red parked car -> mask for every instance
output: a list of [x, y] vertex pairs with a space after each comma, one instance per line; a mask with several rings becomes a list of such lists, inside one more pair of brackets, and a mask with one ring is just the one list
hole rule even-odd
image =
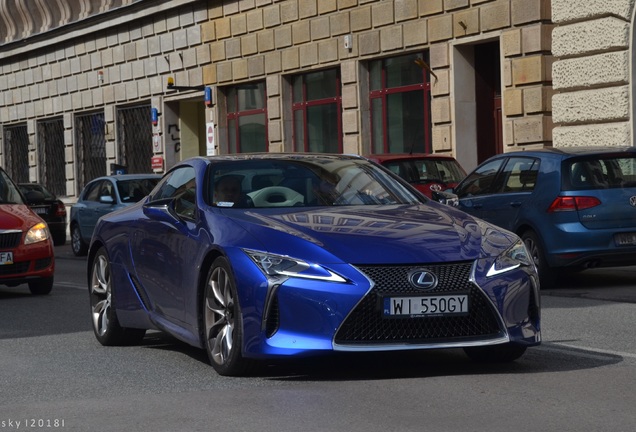
[[404, 153], [402, 154], [379, 154], [367, 155], [366, 157], [371, 160], [382, 165], [409, 182], [422, 193], [431, 198], [433, 191], [438, 191], [447, 189], [455, 186], [466, 176], [466, 172], [454, 158], [448, 155], [416, 153], [412, 154]]
[[[54, 278], [54, 250], [50, 232], [46, 224], [25, 202], [17, 187], [4, 170], [0, 169], [0, 285], [15, 286], [27, 283], [31, 293], [38, 295], [48, 294], [52, 290]], [[29, 194], [42, 194], [34, 191]]]

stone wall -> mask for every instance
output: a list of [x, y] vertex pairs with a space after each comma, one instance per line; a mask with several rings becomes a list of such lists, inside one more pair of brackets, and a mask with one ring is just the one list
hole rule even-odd
[[553, 65], [552, 75], [554, 89], [558, 92], [553, 96], [554, 146], [619, 145], [632, 145], [633, 134], [632, 81], [631, 71], [632, 57], [632, 27], [634, 0], [552, 0], [552, 21], [558, 26], [554, 29], [552, 51], [557, 60]]

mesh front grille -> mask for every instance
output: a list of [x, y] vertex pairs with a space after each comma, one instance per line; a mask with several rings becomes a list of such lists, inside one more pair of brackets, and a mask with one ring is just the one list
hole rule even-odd
[[21, 232], [12, 232], [8, 233], [0, 233], [0, 249], [6, 249], [18, 247], [22, 234]]
[[[469, 277], [472, 263], [456, 263], [452, 264], [380, 267], [372, 266], [357, 267], [375, 283], [374, 287], [348, 316], [336, 334], [335, 343], [341, 345], [397, 343], [426, 343], [464, 341], [498, 336], [502, 333], [493, 307], [482, 291], [469, 281]], [[382, 298], [387, 296], [406, 295], [421, 296], [454, 293], [468, 293], [469, 305], [468, 315], [454, 316], [396, 317], [384, 318], [382, 312]], [[408, 280], [409, 271], [425, 268], [437, 275], [439, 282], [435, 289], [425, 292], [412, 287]]]
[[11, 275], [17, 275], [25, 273], [29, 270], [30, 261], [25, 261], [7, 265], [0, 265], [0, 276]]

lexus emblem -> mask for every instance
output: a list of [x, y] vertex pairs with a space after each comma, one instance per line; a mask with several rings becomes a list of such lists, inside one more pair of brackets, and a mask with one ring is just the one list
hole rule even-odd
[[431, 290], [435, 288], [438, 284], [438, 280], [437, 276], [433, 273], [427, 270], [423, 269], [417, 269], [411, 272], [410, 271], [408, 278], [411, 285], [416, 288], [422, 290]]
[[631, 206], [636, 207], [636, 196], [631, 196], [629, 200]]
[[433, 184], [429, 186], [430, 190], [435, 191], [441, 191], [442, 189], [441, 185], [437, 184]]

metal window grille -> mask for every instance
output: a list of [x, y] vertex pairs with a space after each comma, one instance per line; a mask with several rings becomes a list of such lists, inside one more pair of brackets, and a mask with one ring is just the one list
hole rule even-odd
[[106, 151], [105, 126], [105, 119], [103, 113], [93, 113], [89, 114], [75, 115], [76, 164], [78, 185], [78, 190], [81, 190], [90, 180], [107, 174]]
[[19, 125], [9, 126], [4, 126], [4, 135], [5, 169], [12, 179], [18, 183], [24, 183], [29, 182], [29, 172], [28, 151], [29, 143], [27, 127], [24, 123]]
[[45, 121], [38, 121], [37, 126], [38, 160], [39, 182], [56, 195], [61, 196], [66, 196], [65, 156], [64, 143], [64, 130], [63, 119], [59, 118]]
[[151, 163], [152, 153], [152, 138], [151, 109], [150, 105], [121, 108], [117, 110], [118, 164], [123, 165], [128, 173], [147, 173], [152, 172]]

